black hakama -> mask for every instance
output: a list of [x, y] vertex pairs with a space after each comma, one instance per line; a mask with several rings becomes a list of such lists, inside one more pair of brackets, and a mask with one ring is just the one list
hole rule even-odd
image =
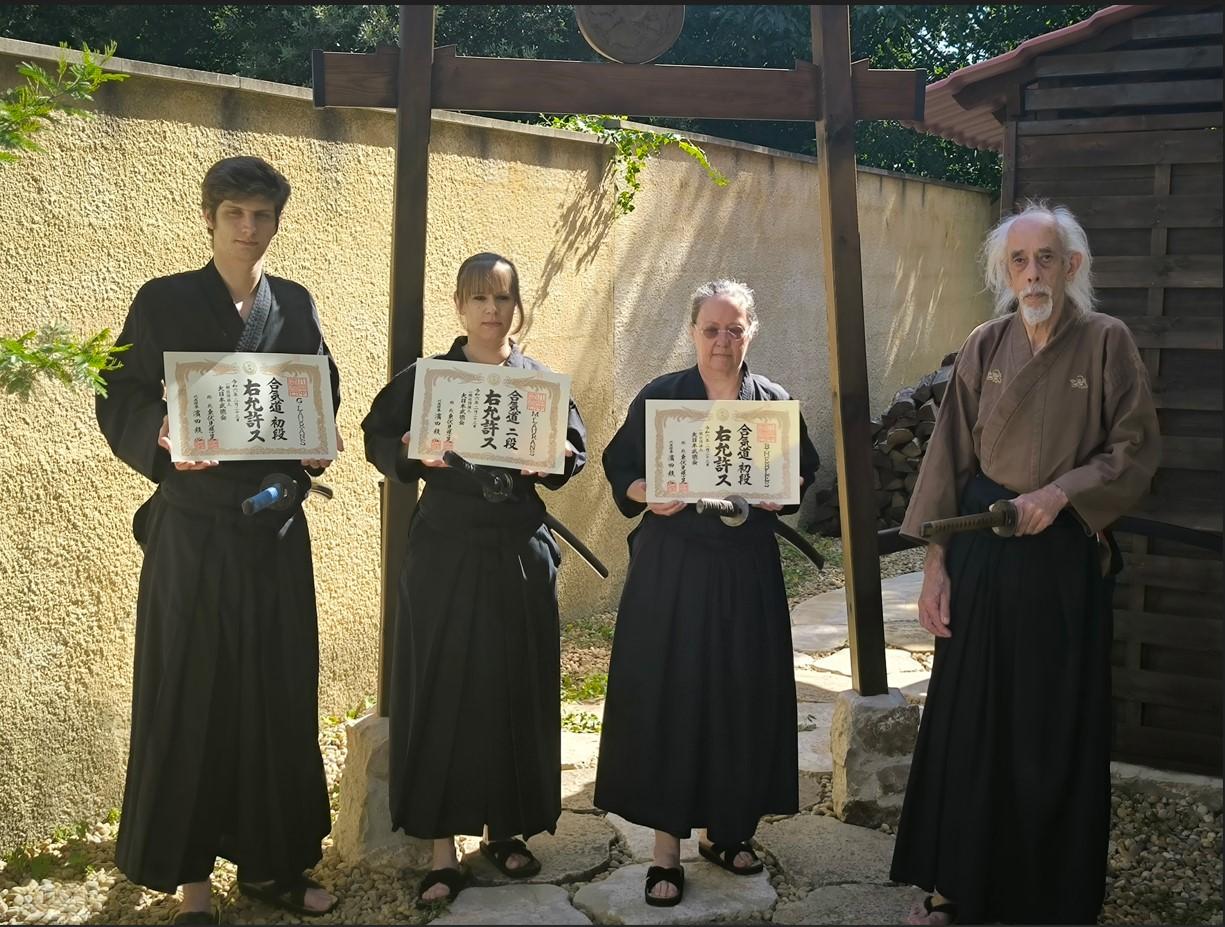
[[[247, 322], [240, 319], [223, 281], [211, 263], [201, 270], [152, 280], [138, 292], [117, 343], [134, 345], [120, 357], [124, 368], [105, 375], [110, 396], [97, 399], [98, 423], [116, 455], [159, 486], [133, 519], [134, 534], [144, 550], [137, 605], [131, 742], [116, 850], [116, 865], [131, 881], [163, 892], [210, 877], [218, 855], [236, 862], [243, 880], [261, 881], [295, 876], [321, 860], [321, 841], [330, 829], [329, 803], [318, 740], [318, 636], [310, 537], [302, 508], [244, 516], [239, 506], [271, 471], [307, 478], [297, 461], [228, 462], [204, 471], [177, 471], [156, 441], [166, 406], [162, 399], [163, 351], [327, 353], [313, 302], [306, 290], [291, 281], [264, 276]], [[338, 374], [331, 363], [334, 402], [339, 401]]]
[[[733, 844], [749, 840], [763, 815], [794, 813], [798, 808], [798, 768], [795, 689], [789, 611], [774, 527], [777, 515], [754, 507], [746, 524], [734, 529], [689, 507], [665, 518], [647, 512], [630, 536], [631, 559], [617, 617], [601, 739], [594, 804], [629, 820], [685, 839], [694, 827], [705, 827], [714, 843]], [[617, 506], [629, 518], [646, 509], [625, 497], [629, 485], [645, 475], [646, 399], [706, 399], [705, 388], [696, 367], [656, 379], [640, 392], [602, 458]], [[740, 400], [789, 399], [784, 389], [744, 367]], [[801, 419], [801, 474], [810, 487], [819, 460]]]
[[[986, 530], [953, 535], [946, 557], [951, 584], [950, 638], [937, 638], [933, 670], [916, 746], [891, 869], [891, 879], [939, 892], [957, 903], [960, 923], [1095, 924], [1103, 901], [1110, 811], [1110, 651], [1112, 636], [1111, 579], [1102, 577], [1097, 544], [1066, 509], [1047, 530], [1035, 536], [1000, 538]], [[984, 512], [993, 501], [1016, 495], [979, 474], [970, 481], [962, 498], [962, 513]]]
[[[585, 464], [585, 429], [574, 403], [570, 405], [567, 438], [576, 450], [563, 473], [530, 479], [513, 470], [514, 495], [502, 503], [487, 502], [471, 477], [450, 468], [429, 468], [402, 453], [401, 436], [409, 430], [416, 365], [401, 372], [377, 395], [363, 424], [367, 457], [387, 478], [425, 483], [410, 526], [406, 558], [400, 573], [390, 698], [390, 801], [392, 826], [421, 839], [440, 839], [460, 834], [480, 835], [487, 824], [493, 840], [554, 831], [561, 812], [559, 696], [560, 682], [560, 639], [555, 585], [561, 550], [543, 522], [544, 508], [535, 484], [556, 490]], [[513, 367], [546, 369], [514, 348], [506, 363]], [[463, 361], [465, 338], [459, 338], [442, 358]]]

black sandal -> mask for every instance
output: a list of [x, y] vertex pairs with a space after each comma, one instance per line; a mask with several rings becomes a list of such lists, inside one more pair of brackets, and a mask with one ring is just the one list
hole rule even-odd
[[947, 900], [939, 904], [933, 904], [933, 895], [927, 895], [922, 902], [924, 909], [928, 916], [935, 914], [944, 914], [948, 919], [946, 924], [951, 925], [957, 923], [957, 905], [953, 902]]
[[334, 897], [332, 902], [326, 909], [315, 909], [305, 906], [305, 894], [310, 888], [326, 890], [320, 883], [302, 874], [284, 880], [260, 883], [239, 881], [238, 887], [241, 894], [260, 900], [270, 905], [303, 917], [316, 917], [330, 913], [337, 905], [338, 899]]
[[[429, 871], [421, 881], [417, 893], [416, 906], [420, 908], [427, 908], [451, 902], [468, 884], [470, 880], [470, 871], [466, 865], [461, 864], [459, 868], [448, 867]], [[422, 897], [427, 890], [438, 884], [444, 884], [449, 890], [449, 895], [430, 900], [426, 900]]]
[[174, 925], [189, 925], [220, 924], [220, 911], [214, 904], [208, 911], [195, 910], [185, 911], [180, 908], [171, 922]]
[[[661, 907], [676, 906], [683, 899], [685, 878], [683, 865], [669, 868], [653, 865], [648, 868], [644, 892], [644, 898], [647, 905]], [[677, 888], [677, 894], [672, 897], [657, 897], [650, 894], [652, 889], [661, 882], [666, 882]]]
[[[518, 838], [507, 839], [480, 843], [480, 852], [494, 864], [502, 874], [511, 879], [522, 879], [537, 875], [541, 870], [541, 863], [531, 852], [523, 841]], [[526, 857], [530, 861], [514, 869], [506, 866], [510, 856], [517, 854]]]
[[[751, 875], [759, 873], [763, 870], [764, 865], [748, 842], [726, 845], [713, 843], [707, 846], [699, 841], [699, 852], [701, 856], [730, 872], [737, 875]], [[737, 867], [734, 861], [741, 852], [745, 852], [753, 857], [755, 862], [746, 867]]]

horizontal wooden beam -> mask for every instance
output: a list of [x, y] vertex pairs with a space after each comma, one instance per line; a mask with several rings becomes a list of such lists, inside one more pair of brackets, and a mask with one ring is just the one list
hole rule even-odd
[[1067, 207], [1086, 229], [1163, 228], [1218, 228], [1222, 226], [1222, 205], [1220, 201], [1200, 196], [1123, 195], [1119, 196], [1099, 196], [1066, 196], [1060, 198], [1060, 204]]
[[1033, 70], [1034, 76], [1039, 78], [1084, 75], [1138, 73], [1222, 68], [1222, 49], [1220, 45], [1133, 50], [1117, 50], [1084, 54], [1048, 55], [1035, 59]]
[[1115, 83], [1096, 86], [1072, 86], [1046, 89], [1040, 88], [1026, 89], [1023, 94], [1026, 112], [1063, 109], [1080, 110], [1107, 106], [1115, 109], [1152, 106], [1186, 106], [1194, 104], [1220, 103], [1222, 99], [1222, 82], [1220, 78], [1213, 80], [1183, 80], [1156, 82]]
[[1165, 468], [1197, 470], [1220, 471], [1225, 463], [1225, 450], [1222, 438], [1218, 437], [1190, 436], [1162, 436], [1161, 441], [1162, 456], [1160, 465]]
[[1084, 166], [1096, 169], [1107, 166], [1208, 163], [1219, 164], [1222, 158], [1222, 132], [1210, 129], [1160, 132], [1126, 132], [1091, 135], [1017, 138], [1017, 161], [1019, 168]]
[[1221, 651], [1225, 644], [1222, 620], [1216, 619], [1152, 613], [1117, 608], [1114, 612], [1114, 627], [1116, 639], [1132, 640], [1188, 649]]
[[1121, 132], [1154, 131], [1173, 129], [1193, 129], [1222, 126], [1222, 114], [1219, 110], [1215, 112], [1181, 113], [1175, 114], [1139, 114], [1120, 116], [1077, 119], [1028, 119], [1016, 121], [1017, 132], [1019, 136], [1090, 134]]
[[1093, 262], [1094, 285], [1102, 288], [1135, 287], [1222, 287], [1222, 261], [1220, 255], [1170, 255], [1156, 256], [1098, 257]]
[[1125, 319], [1139, 348], [1165, 348], [1199, 350], [1222, 350], [1222, 319], [1219, 315], [1215, 317], [1170, 316], [1145, 316], [1129, 317]]
[[1220, 12], [1175, 16], [1159, 16], [1139, 18], [1132, 21], [1132, 37], [1137, 40], [1146, 39], [1195, 37], [1214, 38], [1220, 43], [1223, 19]]
[[[458, 56], [452, 46], [435, 49], [431, 83], [431, 108], [476, 112], [577, 113], [640, 116], [820, 122], [820, 67], [799, 60], [793, 69], [738, 68], [490, 58]], [[397, 102], [397, 57], [393, 48], [365, 54], [313, 52], [315, 106], [394, 108]], [[872, 70], [863, 62], [853, 69], [852, 88], [856, 119], [923, 119], [925, 76], [924, 70]]]

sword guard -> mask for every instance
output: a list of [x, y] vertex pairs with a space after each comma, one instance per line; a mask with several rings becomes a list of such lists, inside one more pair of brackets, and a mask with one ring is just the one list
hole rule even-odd
[[993, 527], [992, 531], [999, 537], [1011, 537], [1015, 535], [1018, 522], [1018, 515], [1016, 507], [1012, 501], [1001, 499], [991, 505], [988, 510], [994, 513], [1000, 513], [1003, 519], [1002, 523]]

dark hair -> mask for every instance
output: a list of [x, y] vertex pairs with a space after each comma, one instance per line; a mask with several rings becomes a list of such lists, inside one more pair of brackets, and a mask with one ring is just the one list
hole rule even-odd
[[512, 330], [512, 334], [525, 335], [531, 324], [528, 312], [521, 299], [518, 271], [513, 262], [497, 253], [481, 252], [471, 256], [462, 263], [457, 273], [454, 298], [460, 305], [476, 294], [493, 292], [500, 286], [498, 265], [505, 265], [509, 270], [509, 289], [519, 316], [518, 325]]
[[266, 197], [274, 203], [277, 222], [290, 195], [291, 188], [287, 179], [263, 159], [252, 156], [239, 156], [222, 159], [211, 166], [204, 176], [201, 187], [201, 207], [206, 215], [214, 216], [217, 208], [224, 199], [236, 200], [259, 196]]

